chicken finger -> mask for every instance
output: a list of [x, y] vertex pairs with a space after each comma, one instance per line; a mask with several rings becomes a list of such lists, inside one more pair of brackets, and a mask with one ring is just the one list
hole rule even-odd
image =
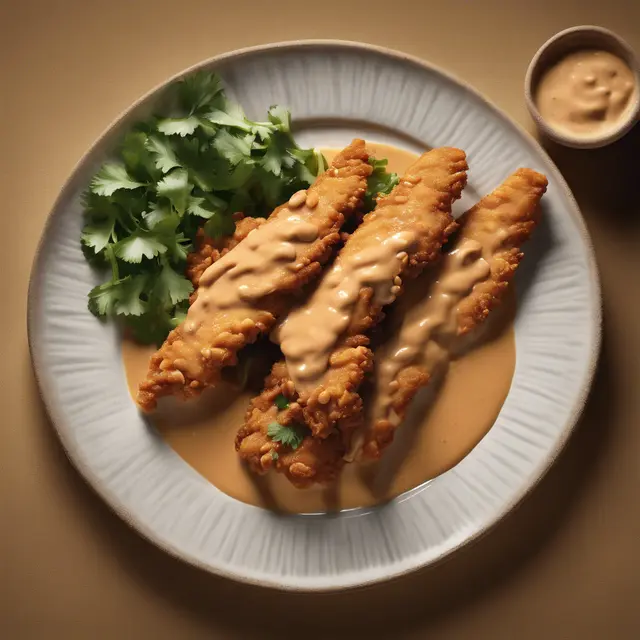
[[364, 457], [376, 459], [391, 442], [395, 431], [404, 418], [408, 407], [418, 390], [428, 384], [434, 372], [448, 360], [453, 340], [472, 331], [485, 321], [491, 309], [499, 304], [523, 256], [521, 246], [529, 237], [539, 219], [539, 202], [547, 187], [547, 177], [530, 169], [519, 169], [492, 193], [481, 200], [459, 219], [461, 228], [438, 273], [438, 278], [428, 297], [410, 309], [404, 317], [399, 333], [381, 352], [376, 372], [376, 397], [371, 423], [364, 432], [364, 441], [356, 437], [352, 446], [356, 451], [361, 446]]
[[337, 155], [329, 169], [306, 191], [296, 192], [288, 202], [276, 209], [268, 219], [225, 255], [208, 267], [200, 277], [197, 298], [189, 309], [186, 320], [170, 333], [162, 347], [152, 356], [147, 377], [140, 385], [137, 400], [143, 410], [152, 411], [160, 397], [172, 394], [186, 399], [199, 395], [205, 388], [217, 384], [222, 368], [236, 363], [236, 354], [242, 347], [273, 327], [278, 316], [285, 312], [299, 289], [320, 274], [323, 263], [330, 257], [332, 248], [340, 239], [340, 229], [346, 218], [361, 206], [366, 189], [366, 181], [372, 170], [363, 140], [354, 140], [351, 145]]
[[[373, 361], [366, 334], [381, 318], [383, 306], [392, 302], [402, 291], [402, 277], [413, 277], [440, 255], [441, 246], [455, 227], [451, 213], [451, 205], [459, 197], [466, 182], [466, 162], [464, 153], [458, 149], [442, 148], [426, 153], [411, 166], [402, 181], [388, 196], [379, 199], [376, 209], [365, 217], [363, 223], [351, 236], [306, 306], [290, 315], [278, 332], [286, 361], [277, 364], [264, 392], [252, 402], [236, 441], [236, 449], [255, 471], [264, 472], [273, 467], [284, 473], [298, 486], [330, 480], [339, 471], [349, 434], [362, 421], [362, 401], [357, 390]], [[269, 438], [268, 427], [274, 422], [285, 426], [304, 425], [312, 432], [294, 452]], [[279, 411], [272, 399], [282, 393], [290, 404], [287, 409]], [[319, 439], [328, 440], [324, 447]]]

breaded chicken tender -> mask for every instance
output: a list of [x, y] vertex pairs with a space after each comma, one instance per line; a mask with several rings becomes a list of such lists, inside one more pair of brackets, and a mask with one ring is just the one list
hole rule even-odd
[[[406, 314], [399, 332], [386, 349], [391, 358], [377, 366], [376, 381], [377, 406], [374, 410], [372, 423], [365, 431], [362, 453], [368, 458], [377, 458], [392, 441], [395, 431], [405, 417], [409, 405], [419, 389], [428, 384], [435, 368], [446, 357], [453, 340], [471, 332], [484, 322], [492, 309], [500, 303], [523, 256], [521, 246], [530, 236], [539, 219], [539, 203], [547, 187], [547, 177], [530, 169], [519, 169], [494, 191], [482, 199], [459, 219], [460, 229], [444, 260], [430, 297]], [[439, 316], [439, 309], [448, 309], [437, 299], [439, 295], [458, 303], [451, 311], [452, 326], [448, 326], [448, 315]], [[465, 281], [473, 285], [470, 291], [460, 291], [455, 288]], [[423, 345], [414, 338], [422, 329], [424, 338]]]
[[[201, 276], [206, 269], [236, 246], [252, 231], [266, 222], [266, 218], [245, 217], [242, 213], [234, 215], [236, 226], [232, 235], [214, 239], [207, 237], [202, 227], [197, 233], [195, 250], [187, 256], [187, 266], [185, 274], [196, 290]], [[195, 290], [190, 300], [191, 304], [197, 295]]]
[[[276, 365], [262, 395], [253, 400], [236, 441], [238, 453], [258, 473], [273, 468], [284, 473], [298, 486], [330, 480], [339, 471], [351, 432], [362, 422], [362, 401], [358, 389], [366, 374], [372, 369], [373, 359], [366, 333], [382, 318], [382, 309], [401, 293], [403, 278], [417, 276], [425, 266], [439, 257], [442, 245], [455, 227], [450, 208], [465, 186], [467, 165], [464, 152], [449, 147], [426, 152], [410, 167], [402, 180], [388, 196], [379, 199], [376, 207], [350, 237], [307, 304], [290, 315], [278, 333], [286, 361]], [[295, 451], [291, 460], [281, 445], [272, 441], [268, 433], [268, 424], [273, 423], [303, 425], [312, 432]], [[288, 409], [278, 411], [272, 400], [281, 392], [292, 402]], [[272, 449], [278, 454], [275, 462], [267, 455]], [[279, 391], [274, 393], [275, 382]]]
[[186, 399], [199, 395], [205, 388], [218, 382], [222, 368], [236, 363], [236, 354], [241, 348], [272, 328], [279, 316], [286, 312], [301, 288], [319, 275], [334, 246], [340, 239], [340, 229], [346, 218], [361, 207], [366, 188], [366, 181], [372, 170], [363, 140], [355, 140], [336, 157], [329, 168], [308, 190], [295, 193], [289, 201], [276, 209], [268, 219], [231, 250], [208, 267], [200, 276], [196, 299], [189, 309], [186, 320], [169, 334], [165, 342], [151, 359], [147, 378], [140, 384], [137, 400], [143, 410], [152, 411], [161, 396], [174, 395]]
[[336, 432], [324, 439], [315, 438], [309, 434], [303, 436], [303, 440], [296, 449], [272, 440], [268, 435], [269, 425], [276, 422], [284, 427], [299, 429], [303, 419], [301, 406], [292, 399], [286, 409], [280, 411], [275, 403], [277, 397], [288, 399], [294, 397], [294, 387], [288, 376], [286, 364], [283, 360], [275, 364], [265, 383], [265, 390], [251, 402], [245, 418], [245, 423], [238, 433], [236, 439], [236, 448], [254, 473], [263, 474], [272, 468], [284, 474], [296, 487], [303, 488], [315, 483], [330, 483], [336, 478], [341, 469], [345, 445], [340, 433]]

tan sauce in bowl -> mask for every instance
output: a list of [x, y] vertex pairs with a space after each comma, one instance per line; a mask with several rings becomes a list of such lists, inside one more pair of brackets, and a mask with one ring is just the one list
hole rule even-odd
[[[376, 463], [346, 465], [339, 481], [332, 487], [300, 490], [293, 487], [285, 477], [275, 473], [260, 477], [251, 474], [241, 463], [234, 446], [235, 437], [253, 393], [239, 391], [226, 383], [207, 391], [196, 401], [184, 403], [170, 399], [161, 404], [151, 420], [163, 438], [183, 459], [221, 491], [248, 504], [286, 512], [309, 513], [370, 506], [384, 502], [424, 483], [456, 465], [477, 445], [494, 423], [509, 390], [515, 366], [515, 338], [513, 328], [515, 306], [513, 296], [509, 296], [501, 308], [492, 313], [493, 319], [482, 344], [452, 362], [448, 373], [431, 404], [427, 395], [416, 403], [417, 409], [399, 431], [398, 442]], [[153, 347], [143, 347], [127, 340], [123, 344], [123, 358], [131, 393], [135, 397], [138, 383], [144, 378]], [[389, 158], [389, 169], [400, 173], [417, 158], [414, 154], [387, 145], [367, 143], [368, 147], [376, 156]], [[323, 150], [329, 160], [337, 151]], [[402, 433], [412, 435], [404, 445]]]
[[606, 51], [592, 50], [579, 50], [568, 54], [548, 69], [541, 78], [537, 88], [535, 101], [541, 116], [552, 127], [575, 136], [587, 138], [600, 135], [617, 126], [624, 118], [637, 93], [635, 77], [628, 65], [619, 57]]

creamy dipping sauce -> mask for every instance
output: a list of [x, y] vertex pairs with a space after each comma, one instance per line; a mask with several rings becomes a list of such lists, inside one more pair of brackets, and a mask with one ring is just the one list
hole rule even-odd
[[[183, 459], [221, 491], [243, 502], [265, 508], [294, 513], [310, 513], [370, 506], [384, 502], [422, 484], [454, 466], [474, 448], [492, 426], [509, 391], [515, 366], [515, 343], [513, 327], [515, 302], [509, 294], [501, 307], [495, 311], [482, 344], [452, 361], [443, 383], [437, 390], [428, 388], [419, 394], [393, 444], [379, 462], [347, 464], [336, 485], [326, 488], [295, 489], [283, 475], [271, 473], [263, 477], [256, 476], [245, 468], [235, 450], [234, 441], [250, 400], [256, 392], [240, 392], [224, 381], [214, 389], [209, 389], [196, 401], [184, 403], [169, 398], [150, 418], [163, 438]], [[129, 386], [134, 397], [139, 382], [146, 374], [149, 358], [155, 349], [124, 341], [123, 356]], [[366, 143], [375, 156], [388, 158], [390, 170], [402, 173], [417, 157], [413, 154], [387, 145]], [[324, 149], [329, 161], [338, 151]]]
[[621, 58], [607, 51], [589, 50], [580, 50], [568, 54], [547, 70], [542, 77], [537, 88], [535, 100], [541, 116], [553, 127], [579, 137], [587, 137], [599, 135], [616, 126], [624, 117], [626, 112], [634, 100], [638, 89], [633, 72]]

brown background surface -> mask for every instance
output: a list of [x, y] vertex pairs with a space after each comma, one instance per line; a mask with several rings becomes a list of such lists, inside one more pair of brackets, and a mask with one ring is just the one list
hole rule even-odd
[[1, 163], [0, 368], [0, 636], [7, 638], [174, 638], [333, 637], [348, 636], [495, 639], [640, 638], [640, 284], [639, 127], [612, 148], [591, 152], [549, 149], [578, 199], [594, 241], [603, 284], [605, 320], [604, 346], [594, 388], [581, 424], [558, 463], [522, 506], [484, 539], [441, 566], [380, 587], [341, 595], [295, 596], [238, 585], [201, 573], [168, 557], [137, 536], [94, 496], [67, 462], [37, 396], [29, 361], [26, 333], [26, 296], [31, 260], [48, 211], [75, 162], [113, 118], [141, 94], [180, 69], [219, 52], [270, 41], [325, 37], [362, 40], [406, 51], [440, 65], [476, 86], [526, 127], [531, 128], [522, 95], [523, 76], [530, 57], [545, 39], [562, 28], [581, 23], [601, 24], [617, 31], [640, 52], [640, 2], [628, 0], [583, 0], [419, 2], [345, 1], [306, 2], [111, 0], [107, 2], [3, 0], [0, 5], [1, 86], [0, 91]]

